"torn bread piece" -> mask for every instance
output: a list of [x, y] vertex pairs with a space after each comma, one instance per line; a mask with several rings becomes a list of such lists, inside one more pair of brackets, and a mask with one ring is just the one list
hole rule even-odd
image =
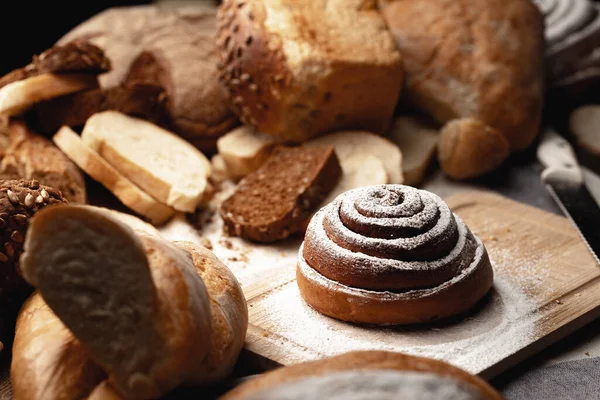
[[31, 64], [16, 70], [0, 78], [0, 113], [12, 116], [20, 114], [36, 103], [56, 97], [99, 86], [98, 85], [97, 75], [109, 71], [111, 67], [110, 62], [101, 49], [84, 41], [76, 41], [65, 45], [52, 47], [38, 56], [34, 56]]
[[278, 140], [274, 137], [258, 132], [253, 128], [249, 126], [242, 126], [235, 129], [218, 139], [217, 144], [218, 151], [226, 165], [230, 177], [234, 180], [238, 180], [259, 168], [267, 159]]
[[142, 190], [109, 164], [97, 153], [83, 143], [80, 137], [71, 128], [64, 126], [53, 137], [54, 143], [85, 172], [108, 189], [126, 206], [143, 217], [148, 218], [154, 225], [160, 225], [166, 222], [175, 213], [172, 208], [156, 200]]
[[330, 134], [306, 142], [303, 146], [321, 146], [332, 145], [341, 163], [346, 159], [358, 154], [371, 154], [377, 157], [384, 163], [389, 179], [389, 183], [396, 184], [400, 184], [404, 182], [402, 167], [402, 154], [400, 148], [389, 140], [379, 135], [373, 133], [362, 131], [342, 131]]
[[428, 167], [434, 158], [439, 137], [439, 132], [434, 126], [419, 118], [411, 116], [401, 116], [396, 119], [388, 135], [389, 139], [395, 143], [401, 149], [403, 157], [403, 164], [404, 184], [412, 186], [418, 185], [422, 180]]
[[85, 125], [81, 136], [84, 143], [96, 152], [123, 175], [159, 201], [182, 212], [194, 212], [201, 203], [207, 186], [207, 179], [211, 173], [212, 167], [210, 162], [200, 151], [180, 137], [152, 123], [114, 111], [105, 111], [92, 116]]

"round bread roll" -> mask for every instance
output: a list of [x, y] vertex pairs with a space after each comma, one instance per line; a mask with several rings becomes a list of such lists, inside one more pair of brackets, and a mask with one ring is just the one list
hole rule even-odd
[[375, 399], [387, 400], [398, 399], [423, 400], [503, 400], [502, 396], [483, 380], [449, 364], [440, 361], [390, 352], [370, 351], [357, 351], [317, 361], [299, 364], [278, 369], [246, 382], [221, 397], [220, 400], [264, 400], [285, 399], [289, 400], [328, 399], [352, 400]]
[[214, 43], [216, 34], [216, 7], [190, 3], [180, 7], [164, 7], [153, 5], [111, 8], [90, 18], [65, 35], [58, 44], [64, 44], [77, 39], [85, 38], [104, 50], [112, 64], [112, 70], [99, 78], [101, 88], [109, 88], [117, 86], [124, 82], [146, 82], [162, 86], [167, 91], [167, 108], [171, 118], [170, 128], [202, 150], [214, 149], [217, 138], [228, 131], [237, 123], [237, 119], [230, 109], [228, 94], [218, 81], [217, 56]]
[[422, 323], [459, 314], [468, 310], [488, 292], [493, 282], [493, 270], [486, 250], [480, 239], [473, 235], [463, 221], [450, 210], [446, 203], [433, 193], [402, 185], [376, 185], [348, 191], [323, 208], [312, 218], [300, 249], [297, 270], [297, 281], [302, 298], [317, 311], [334, 318], [351, 322], [388, 325]]
[[442, 128], [438, 144], [438, 158], [440, 165], [445, 173], [452, 178], [463, 179], [476, 178], [494, 170], [504, 162], [510, 153], [509, 143], [500, 132], [478, 120], [468, 118], [451, 120]]

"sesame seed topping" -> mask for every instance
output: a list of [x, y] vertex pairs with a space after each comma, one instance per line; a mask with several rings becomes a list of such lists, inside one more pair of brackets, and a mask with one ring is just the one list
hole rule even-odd
[[0, 218], [0, 227], [4, 226], [6, 222], [4, 219]]
[[13, 192], [11, 190], [7, 190], [7, 195], [10, 202], [15, 204], [19, 203], [19, 199], [17, 195]]
[[34, 197], [29, 193], [30, 194], [27, 194], [24, 200], [24, 202], [27, 207], [31, 207], [33, 205], [34, 201]]
[[37, 204], [40, 204], [44, 202], [44, 200], [42, 196], [40, 195], [39, 194], [36, 198], [36, 200], [35, 200]]
[[240, 77], [240, 78], [242, 82], [246, 82], [250, 80], [251, 77], [250, 76], [248, 73], [243, 73]]
[[249, 89], [254, 92], [256, 92], [258, 90], [258, 86], [255, 84], [253, 83], [249, 85]]
[[44, 189], [42, 189], [40, 193], [43, 199], [47, 201], [49, 199], [49, 195], [47, 191]]
[[28, 219], [26, 215], [21, 214], [17, 214], [13, 216], [13, 219], [18, 223], [23, 223], [27, 222]]

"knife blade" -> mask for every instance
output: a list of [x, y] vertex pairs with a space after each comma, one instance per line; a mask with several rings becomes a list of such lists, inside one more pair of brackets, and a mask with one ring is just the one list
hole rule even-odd
[[563, 212], [571, 221], [577, 229], [584, 242], [596, 260], [600, 265], [600, 207], [587, 188], [582, 170], [570, 143], [549, 127], [544, 133], [537, 151], [538, 160], [545, 168], [541, 174], [541, 178], [549, 192]]

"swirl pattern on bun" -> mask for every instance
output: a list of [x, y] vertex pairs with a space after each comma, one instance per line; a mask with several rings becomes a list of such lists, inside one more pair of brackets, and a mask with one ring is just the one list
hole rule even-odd
[[379, 324], [398, 324], [419, 323], [447, 317], [467, 311], [488, 292], [493, 282], [493, 272], [487, 252], [481, 240], [472, 234], [461, 218], [453, 214], [446, 203], [433, 193], [401, 185], [378, 185], [351, 190], [341, 195], [318, 212], [310, 222], [299, 256], [297, 280], [302, 295], [309, 305], [325, 315], [353, 322]]

